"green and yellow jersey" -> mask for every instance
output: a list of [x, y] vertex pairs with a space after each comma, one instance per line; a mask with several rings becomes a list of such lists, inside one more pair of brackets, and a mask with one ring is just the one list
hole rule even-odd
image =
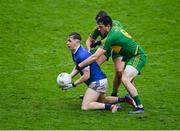
[[143, 53], [145, 52], [142, 49], [132, 38], [124, 29], [116, 28], [117, 27], [112, 27], [106, 38], [103, 40], [102, 41], [103, 48], [108, 52], [112, 51], [111, 50], [122, 55], [123, 57], [128, 58], [129, 58], [138, 54]]
[[138, 69], [138, 71], [140, 71], [142, 67], [146, 62], [146, 56], [143, 50], [125, 30], [114, 26], [112, 27], [111, 27], [110, 31], [106, 37], [102, 41], [102, 46], [106, 52], [109, 57], [112, 50], [114, 52], [117, 54], [118, 54], [123, 57], [123, 59], [126, 63], [127, 64], [131, 65]]
[[[95, 40], [98, 39], [99, 36], [101, 41], [103, 39], [106, 37], [103, 37], [98, 29], [98, 25], [97, 27], [96, 25], [90, 34], [90, 37]], [[122, 24], [118, 21], [116, 20], [111, 21], [113, 22], [113, 27], [115, 27], [119, 29], [123, 29], [123, 28]], [[113, 51], [112, 55], [107, 53], [104, 55], [107, 57], [107, 61], [111, 55], [113, 59], [118, 57], [122, 57], [120, 55], [114, 52]], [[93, 53], [94, 54], [96, 52], [97, 48], [101, 46], [102, 45], [97, 45], [99, 46], [94, 47], [90, 50], [92, 54]]]

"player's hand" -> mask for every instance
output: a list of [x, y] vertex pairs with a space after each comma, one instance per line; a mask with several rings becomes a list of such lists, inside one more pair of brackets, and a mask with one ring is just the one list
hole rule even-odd
[[70, 83], [62, 87], [62, 90], [67, 90], [72, 88], [75, 87], [74, 83]]

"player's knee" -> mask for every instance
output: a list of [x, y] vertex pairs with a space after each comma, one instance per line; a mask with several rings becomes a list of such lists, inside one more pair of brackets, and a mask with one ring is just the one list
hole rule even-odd
[[123, 74], [122, 78], [122, 82], [124, 85], [128, 85], [127, 84], [129, 81], [129, 79], [125, 76]]

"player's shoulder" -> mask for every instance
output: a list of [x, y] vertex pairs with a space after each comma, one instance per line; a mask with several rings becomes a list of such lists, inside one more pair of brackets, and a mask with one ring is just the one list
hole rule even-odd
[[112, 20], [113, 24], [120, 24], [120, 21], [116, 20]]
[[111, 43], [111, 45], [113, 41], [114, 42], [118, 40], [119, 40], [119, 37], [120, 39], [122, 35], [120, 31], [115, 29], [116, 28], [112, 27], [106, 38], [106, 39], [103, 40], [107, 42], [105, 43]]
[[91, 53], [85, 48], [81, 45], [79, 48], [77, 53], [78, 53], [79, 60], [80, 59], [85, 59], [91, 55]]
[[118, 36], [122, 34], [121, 29], [114, 27], [112, 27], [109, 33], [109, 37], [113, 37]]
[[95, 25], [91, 32], [91, 34], [98, 32], [98, 27], [96, 26]]
[[96, 39], [100, 34], [100, 33], [97, 26], [95, 26], [89, 35], [91, 38]]
[[113, 26], [120, 28], [124, 28], [123, 27], [120, 21], [116, 20], [113, 20]]
[[98, 30], [98, 26], [96, 26], [98, 25], [94, 26], [92, 30], [94, 30], [92, 31]]
[[82, 45], [80, 45], [79, 50], [79, 52], [84, 53], [88, 53], [88, 50]]

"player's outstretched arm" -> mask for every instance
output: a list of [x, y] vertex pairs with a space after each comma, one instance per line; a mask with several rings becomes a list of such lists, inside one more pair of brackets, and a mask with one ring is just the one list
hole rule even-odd
[[85, 60], [76, 66], [76, 70], [77, 68], [79, 70], [88, 65], [95, 61], [106, 52], [103, 48], [98, 48], [96, 52]]
[[62, 87], [62, 90], [68, 90], [75, 87], [80, 84], [88, 80], [90, 76], [90, 70], [89, 66], [87, 67], [82, 70], [83, 74], [79, 79], [72, 83], [70, 83]]
[[90, 67], [88, 66], [82, 70], [83, 74], [79, 79], [74, 82], [74, 85], [78, 85], [86, 81], [90, 78]]

